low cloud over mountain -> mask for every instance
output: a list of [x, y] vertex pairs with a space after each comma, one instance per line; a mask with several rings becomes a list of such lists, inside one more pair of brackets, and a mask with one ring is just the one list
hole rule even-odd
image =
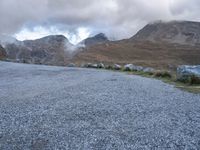
[[[128, 0], [124, 1], [120, 0], [99, 0], [101, 1], [93, 0], [47, 0], [0, 0], [0, 16], [1, 20], [0, 29], [0, 34], [15, 35], [25, 30], [28, 31], [22, 35], [27, 39], [31, 39], [33, 38], [32, 34], [27, 34], [32, 31], [37, 32], [41, 36], [45, 36], [53, 32], [66, 35], [69, 40], [76, 42], [82, 40], [83, 35], [89, 36], [89, 34], [92, 36], [101, 32], [106, 34], [111, 39], [117, 39], [128, 38], [134, 34], [142, 27], [149, 22], [160, 19], [165, 20], [192, 20], [197, 21], [200, 19], [199, 15], [200, 9], [200, 2], [197, 0], [149, 0]], [[78, 30], [83, 27], [88, 32], [80, 33]], [[45, 28], [46, 32], [41, 34], [40, 28]]]

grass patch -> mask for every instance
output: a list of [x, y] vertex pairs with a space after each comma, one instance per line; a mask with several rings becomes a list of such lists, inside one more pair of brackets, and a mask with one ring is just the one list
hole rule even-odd
[[[125, 71], [130, 75], [138, 75], [149, 78], [157, 79], [162, 81], [166, 83], [174, 85], [175, 87], [188, 92], [198, 94], [200, 93], [200, 85], [198, 84], [193, 84], [186, 82], [188, 83], [184, 83], [180, 81], [177, 81], [175, 72], [173, 75], [173, 73], [167, 74], [170, 72], [164, 71], [164, 72], [160, 74], [160, 70], [158, 74], [157, 70], [155, 73], [147, 73], [140, 71], [142, 72], [130, 71]], [[191, 82], [197, 83], [195, 79], [194, 81]], [[165, 73], [166, 72], [168, 73]]]
[[193, 77], [188, 81], [188, 80], [184, 82], [185, 81], [178, 81], [175, 72], [170, 72], [166, 70], [156, 70], [152, 72], [136, 71], [128, 71], [123, 69], [125, 68], [121, 68], [120, 70], [115, 69], [112, 65], [108, 65], [104, 68], [100, 68], [102, 69], [109, 70], [117, 72], [124, 72], [130, 75], [138, 75], [144, 77], [156, 79], [160, 80], [166, 83], [174, 85], [175, 87], [188, 92], [198, 94], [200, 93], [200, 82], [199, 78]]
[[168, 71], [163, 70], [159, 70], [157, 71], [156, 71], [153, 73], [155, 77], [162, 78], [172, 78], [173, 75]]

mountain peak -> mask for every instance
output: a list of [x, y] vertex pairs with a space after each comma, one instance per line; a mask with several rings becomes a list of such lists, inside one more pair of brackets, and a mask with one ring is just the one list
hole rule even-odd
[[142, 29], [134, 36], [130, 39], [139, 40], [144, 40], [154, 42], [164, 42], [181, 44], [185, 45], [186, 44], [192, 45], [200, 43], [200, 22], [184, 21], [172, 21], [168, 22], [159, 21], [152, 23], [148, 24]]
[[36, 39], [42, 41], [49, 41], [47, 42], [55, 41], [60, 42], [64, 41], [68, 41], [68, 39], [63, 35], [51, 35], [44, 37], [40, 39]]
[[99, 38], [100, 40], [100, 38], [105, 40], [109, 40], [108, 39], [104, 33], [100, 33], [96, 35], [92, 38]]
[[100, 33], [92, 37], [90, 37], [82, 41], [80, 44], [84, 44], [87, 48], [88, 47], [98, 44], [101, 44], [109, 41], [105, 34], [104, 33]]

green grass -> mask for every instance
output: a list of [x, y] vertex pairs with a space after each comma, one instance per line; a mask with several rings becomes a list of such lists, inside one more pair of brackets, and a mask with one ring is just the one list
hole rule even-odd
[[[196, 84], [195, 86], [195, 84], [185, 83], [178, 81], [177, 81], [175, 73], [171, 73], [169, 76], [168, 74], [163, 76], [159, 76], [151, 73], [147, 73], [140, 71], [142, 72], [131, 71], [127, 71], [125, 72], [129, 74], [130, 75], [137, 75], [149, 78], [157, 79], [162, 81], [166, 83], [174, 85], [175, 87], [188, 92], [198, 94], [200, 93], [200, 84]], [[126, 71], [121, 71], [124, 72]]]
[[184, 82], [178, 81], [176, 77], [176, 73], [174, 72], [170, 72], [166, 70], [157, 70], [153, 72], [149, 72], [149, 73], [141, 71], [126, 71], [122, 68], [121, 70], [116, 70], [112, 67], [108, 66], [110, 67], [104, 68], [100, 68], [102, 69], [109, 70], [117, 72], [124, 72], [130, 75], [138, 75], [144, 77], [156, 79], [160, 80], [166, 83], [174, 85], [175, 87], [188, 92], [198, 94], [200, 93], [200, 84], [193, 84], [193, 81], [196, 82], [196, 80], [191, 80], [192, 82]]

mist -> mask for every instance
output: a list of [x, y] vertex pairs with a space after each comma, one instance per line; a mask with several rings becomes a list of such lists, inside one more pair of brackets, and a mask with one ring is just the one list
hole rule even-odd
[[[77, 43], [87, 37], [101, 32], [106, 34], [109, 39], [116, 40], [131, 37], [141, 28], [148, 23], [157, 20], [162, 20], [166, 21], [171, 20], [186, 20], [199, 21], [200, 19], [199, 12], [200, 14], [200, 2], [197, 0], [156, 0], [128, 0], [124, 1], [120, 0], [81, 0], [33, 0], [0, 0], [0, 15], [1, 19], [0, 30], [0, 34], [9, 35], [14, 36], [21, 40], [38, 38], [44, 36], [54, 34], [64, 34], [73, 44]], [[45, 29], [46, 34], [43, 34], [41, 30], [36, 29], [41, 28]], [[79, 33], [80, 28], [88, 31], [87, 32]]]

